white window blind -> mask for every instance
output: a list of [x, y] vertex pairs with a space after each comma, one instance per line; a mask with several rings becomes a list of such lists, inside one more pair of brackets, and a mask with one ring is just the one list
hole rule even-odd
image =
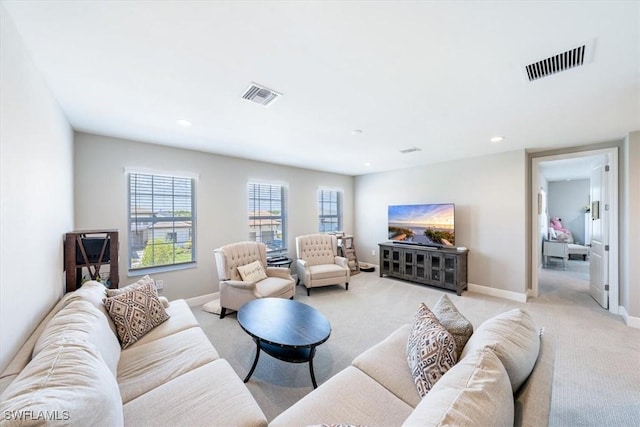
[[250, 240], [262, 242], [266, 244], [269, 256], [284, 254], [287, 252], [286, 223], [286, 187], [278, 185], [259, 183], [248, 183], [249, 236]]
[[194, 194], [195, 180], [191, 178], [157, 175], [142, 173], [128, 173], [129, 210], [129, 270], [139, 270], [156, 267], [181, 265], [195, 262], [195, 199]]
[[342, 192], [335, 190], [318, 190], [319, 233], [342, 231], [343, 226], [342, 225]]

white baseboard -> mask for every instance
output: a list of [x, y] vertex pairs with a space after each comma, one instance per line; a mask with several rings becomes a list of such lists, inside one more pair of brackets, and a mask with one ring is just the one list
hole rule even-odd
[[211, 301], [215, 299], [219, 299], [219, 292], [215, 292], [217, 293], [208, 294], [195, 297], [191, 298], [185, 300], [190, 307], [199, 306]]
[[619, 313], [623, 318], [627, 326], [640, 329], [640, 318], [636, 317], [629, 316], [624, 306], [619, 306]]
[[518, 302], [527, 303], [527, 295], [523, 293], [518, 293], [479, 285], [468, 283], [468, 291], [501, 298]]

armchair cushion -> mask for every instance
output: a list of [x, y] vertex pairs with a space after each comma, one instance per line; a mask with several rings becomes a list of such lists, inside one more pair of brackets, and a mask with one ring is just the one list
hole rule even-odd
[[344, 267], [332, 263], [332, 264], [313, 265], [308, 267], [309, 272], [310, 270], [311, 279], [314, 280], [329, 278], [332, 278], [340, 275], [344, 275]]
[[298, 258], [303, 259], [310, 265], [334, 264], [337, 253], [337, 241], [335, 236], [322, 234], [314, 234], [312, 235], [300, 236], [296, 238], [296, 245]]
[[255, 291], [256, 297], [263, 298], [261, 297], [278, 296], [290, 290], [291, 285], [293, 282], [293, 278], [291, 281], [287, 280], [277, 277], [269, 277], [256, 283], [256, 289]]
[[268, 278], [260, 262], [257, 260], [249, 264], [242, 266], [238, 266], [237, 269], [243, 281], [252, 282], [257, 282]]

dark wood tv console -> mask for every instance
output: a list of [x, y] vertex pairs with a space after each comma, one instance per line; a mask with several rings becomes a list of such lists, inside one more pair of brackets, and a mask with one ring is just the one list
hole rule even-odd
[[455, 248], [439, 248], [417, 245], [387, 242], [379, 243], [380, 269], [380, 278], [385, 274], [392, 277], [455, 291], [459, 296], [467, 287], [467, 259], [468, 251]]

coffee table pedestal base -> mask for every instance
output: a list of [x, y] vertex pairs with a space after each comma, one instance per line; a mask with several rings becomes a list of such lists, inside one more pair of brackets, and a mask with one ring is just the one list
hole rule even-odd
[[286, 362], [293, 363], [309, 363], [310, 375], [314, 389], [317, 388], [317, 385], [313, 368], [313, 360], [316, 351], [316, 347], [300, 347], [296, 348], [290, 347], [285, 347], [268, 343], [254, 337], [256, 344], [256, 354], [251, 368], [248, 374], [244, 380], [245, 384], [249, 380], [256, 368], [261, 350], [273, 357]]

